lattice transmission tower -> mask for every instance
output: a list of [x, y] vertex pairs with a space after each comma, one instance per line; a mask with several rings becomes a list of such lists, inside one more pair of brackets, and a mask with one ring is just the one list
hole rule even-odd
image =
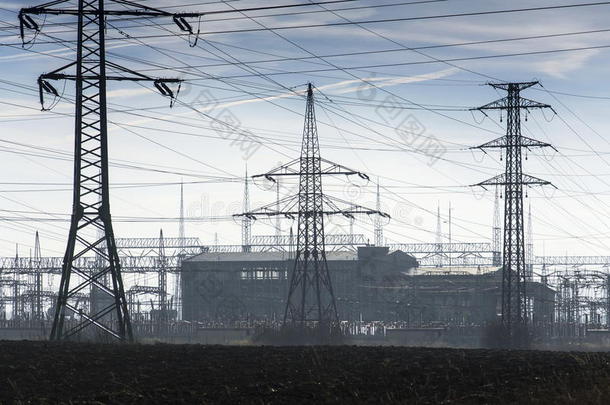
[[41, 268], [42, 255], [39, 234], [36, 230], [35, 237], [34, 251], [31, 266], [33, 270], [33, 295], [31, 312], [33, 320], [44, 320], [44, 315], [42, 298], [43, 292], [43, 271]]
[[[251, 236], [252, 220], [247, 216], [243, 216], [241, 220], [242, 244], [242, 252], [251, 252]], [[246, 166], [244, 185], [243, 212], [250, 212], [250, 202], [249, 183], [247, 167]]]
[[[384, 246], [383, 225], [383, 220], [380, 216], [376, 216], [374, 220], [374, 240], [375, 246]], [[381, 199], [379, 178], [377, 182], [376, 199], [376, 210], [381, 212]]]
[[494, 206], [493, 217], [492, 240], [492, 262], [493, 266], [502, 266], [502, 261], [501, 244], [502, 246], [501, 237], [502, 230], [501, 225], [500, 202], [500, 196], [499, 191], [500, 187], [496, 184], [495, 189]]
[[437, 206], [437, 220], [436, 229], [435, 252], [435, 262], [436, 267], [442, 267], [443, 261], [443, 251], [442, 247], [443, 241], [442, 226], [442, 222], [440, 210], [440, 201]]
[[526, 281], [532, 281], [533, 276], [534, 254], [533, 231], [532, 217], [532, 213], [531, 202], [528, 207], [527, 223], [526, 244]]
[[275, 183], [281, 176], [295, 176], [299, 178], [299, 190], [298, 194], [282, 198], [279, 204], [273, 203], [254, 210], [236, 215], [255, 219], [260, 216], [274, 217], [284, 216], [290, 219], [298, 218], [297, 242], [284, 316], [284, 324], [304, 326], [312, 322], [320, 324], [332, 324], [338, 322], [338, 315], [331, 277], [328, 266], [325, 245], [324, 216], [341, 214], [351, 219], [356, 214], [373, 214], [390, 217], [386, 214], [323, 194], [322, 176], [329, 175], [358, 176], [368, 182], [367, 175], [321, 158], [315, 113], [313, 86], [308, 84], [305, 118], [300, 157], [267, 173], [253, 176], [253, 178], [265, 178]]
[[523, 186], [550, 185], [550, 182], [522, 173], [522, 149], [536, 147], [552, 147], [548, 144], [521, 135], [521, 110], [528, 112], [533, 109], [552, 108], [551, 106], [521, 97], [521, 91], [539, 83], [537, 82], [522, 82], [520, 83], [490, 83], [493, 88], [506, 91], [508, 96], [474, 109], [483, 112], [487, 110], [498, 110], [506, 112], [506, 135], [477, 147], [478, 149], [495, 148], [505, 149], [505, 173], [477, 184], [479, 186], [504, 186], [504, 226], [502, 282], [502, 323], [508, 335], [509, 344], [520, 344], [519, 340], [522, 335], [516, 335], [526, 330], [527, 322], [526, 267], [526, 257], [524, 231]]
[[[177, 319], [181, 319], [182, 299], [182, 291], [181, 284], [182, 276], [179, 270], [175, 275], [174, 281], [173, 300], [173, 304], [176, 310], [176, 315]], [[179, 209], [179, 213], [178, 236], [182, 243], [186, 240], [185, 233], [185, 221], [184, 198], [184, 188], [183, 183], [181, 180], [180, 188]], [[186, 252], [179, 252], [184, 257]]]
[[[19, 14], [22, 38], [25, 43], [25, 28], [39, 31], [39, 26], [31, 16], [36, 15], [68, 15], [77, 17], [77, 43], [76, 60], [50, 73], [41, 75], [38, 80], [41, 98], [44, 107], [43, 93], [49, 93], [59, 99], [59, 94], [49, 81], [54, 80], [70, 80], [76, 83], [75, 112], [74, 186], [71, 222], [51, 336], [52, 341], [68, 339], [94, 325], [101, 333], [123, 340], [132, 341], [133, 337], [110, 214], [109, 198], [106, 83], [111, 80], [142, 82], [151, 81], [162, 95], [174, 98], [175, 92], [169, 87], [173, 83], [180, 83], [179, 79], [155, 79], [107, 61], [105, 45], [106, 16], [173, 16], [177, 26], [184, 20], [182, 16], [140, 5], [124, 0], [108, 1], [117, 5], [128, 6], [133, 9], [106, 10], [104, 0], [77, 0], [78, 8], [56, 8], [69, 0], [57, 0], [35, 7], [22, 9]], [[87, 308], [78, 305], [77, 296], [93, 287], [108, 297], [104, 305]], [[79, 267], [78, 259], [91, 255], [98, 255], [101, 265], [93, 271]], [[70, 314], [72, 319], [69, 325], [65, 325], [65, 317]], [[113, 74], [107, 74], [107, 70], [112, 70]]]

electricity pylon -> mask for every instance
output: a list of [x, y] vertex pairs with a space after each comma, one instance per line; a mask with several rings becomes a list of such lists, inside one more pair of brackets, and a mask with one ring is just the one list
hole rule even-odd
[[[243, 216], [242, 219], [241, 229], [242, 233], [242, 252], [251, 252], [251, 234], [252, 220], [247, 216]], [[247, 167], [246, 168], [245, 174], [244, 191], [243, 207], [243, 212], [250, 212], [250, 204], [249, 183]]]
[[42, 298], [43, 272], [41, 268], [41, 262], [42, 258], [41, 251], [40, 240], [38, 231], [36, 231], [35, 236], [34, 253], [31, 261], [31, 267], [33, 271], [32, 296], [32, 302], [31, 315], [33, 320], [43, 320], [44, 318]]
[[509, 94], [505, 97], [475, 109], [479, 111], [494, 110], [506, 111], [506, 135], [477, 147], [478, 149], [495, 148], [505, 149], [505, 173], [477, 184], [484, 187], [493, 185], [504, 186], [504, 199], [505, 203], [502, 281], [502, 322], [506, 330], [509, 345], [519, 345], [521, 336], [516, 336], [527, 328], [526, 261], [524, 234], [523, 186], [542, 185], [550, 185], [550, 182], [522, 173], [522, 149], [536, 147], [552, 147], [547, 143], [521, 136], [521, 110], [528, 112], [532, 109], [552, 108], [551, 106], [521, 97], [520, 92], [539, 83], [537, 82], [524, 82], [522, 83], [490, 83], [493, 88], [503, 90]]
[[[384, 246], [383, 227], [382, 219], [380, 216], [376, 216], [374, 222], [374, 242], [376, 246]], [[376, 210], [381, 212], [381, 200], [380, 191], [379, 178], [377, 183], [376, 202]]]
[[501, 222], [500, 209], [499, 186], [496, 184], [495, 189], [494, 206], [492, 236], [492, 264], [495, 266], [502, 266], [501, 245]]
[[533, 275], [534, 253], [533, 239], [532, 216], [531, 202], [528, 207], [527, 233], [526, 238], [526, 280], [531, 282]]
[[[322, 324], [332, 324], [338, 322], [338, 313], [326, 256], [325, 243], [324, 216], [339, 214], [351, 219], [356, 214], [390, 216], [377, 210], [373, 210], [325, 195], [322, 188], [322, 175], [356, 175], [367, 181], [369, 176], [321, 158], [314, 106], [313, 86], [309, 84], [307, 90], [307, 99], [301, 153], [301, 157], [266, 173], [252, 178], [265, 178], [274, 182], [282, 176], [299, 176], [299, 194], [282, 198], [279, 205], [275, 202], [252, 211], [236, 215], [255, 219], [259, 216], [275, 217], [284, 216], [290, 219], [298, 218], [297, 244], [284, 315], [284, 324], [289, 323], [296, 326], [304, 326], [311, 322]], [[338, 204], [346, 207], [341, 209]]]
[[167, 258], [165, 250], [165, 241], [162, 228], [159, 235], [159, 243], [158, 284], [159, 300], [157, 320], [160, 332], [166, 332], [166, 328], [169, 320], [169, 312], [167, 296]]
[[[173, 297], [173, 303], [175, 307], [176, 311], [176, 319], [180, 320], [183, 317], [181, 316], [182, 304], [181, 272], [180, 270], [175, 273]], [[182, 244], [186, 243], [185, 242], [185, 222], [184, 199], [184, 192], [183, 183], [181, 180], [180, 189], [179, 221], [179, 228], [178, 232], [179, 238]], [[186, 254], [186, 252], [181, 250], [180, 255], [184, 257]]]
[[[44, 108], [43, 93], [49, 93], [59, 98], [57, 90], [50, 84], [49, 80], [73, 80], [76, 84], [74, 182], [73, 205], [68, 241], [62, 268], [62, 274], [51, 335], [52, 340], [66, 340], [92, 326], [104, 333], [120, 340], [132, 341], [133, 337], [111, 220], [109, 201], [106, 84], [108, 80], [131, 81], [152, 81], [160, 93], [173, 99], [175, 95], [167, 84], [180, 83], [179, 79], [154, 79], [110, 62], [106, 62], [105, 37], [105, 16], [110, 15], [118, 16], [131, 15], [172, 15], [165, 12], [138, 5], [130, 1], [116, 0], [112, 3], [135, 7], [135, 10], [105, 10], [103, 0], [78, 0], [78, 9], [52, 8], [68, 1], [58, 0], [36, 7], [22, 9], [19, 15], [22, 37], [26, 28], [40, 30], [30, 15], [74, 15], [78, 17], [77, 60], [50, 73], [44, 74], [38, 79], [41, 102]], [[76, 296], [92, 287], [109, 297], [103, 306], [89, 308], [79, 307]], [[78, 259], [89, 255], [97, 255], [101, 265], [92, 271], [78, 266]], [[74, 320], [67, 329], [64, 324], [67, 310], [71, 313]], [[107, 75], [107, 67], [119, 74]], [[75, 73], [64, 73], [69, 69], [75, 69]]]
[[442, 228], [442, 223], [440, 211], [440, 201], [437, 206], [437, 213], [436, 236], [436, 242], [435, 246], [436, 256], [436, 267], [442, 267], [443, 263], [443, 252], [442, 245], [443, 241]]

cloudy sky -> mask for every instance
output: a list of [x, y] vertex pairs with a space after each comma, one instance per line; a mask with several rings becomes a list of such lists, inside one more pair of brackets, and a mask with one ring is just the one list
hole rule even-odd
[[[381, 184], [382, 208], [394, 218], [384, 229], [388, 242], [435, 242], [437, 205], [441, 207], [443, 238], [448, 238], [447, 209], [452, 205], [452, 241], [490, 241], [495, 190], [469, 187], [502, 172], [504, 161], [496, 149], [485, 154], [468, 149], [503, 135], [506, 120], [496, 112], [481, 113], [468, 111], [505, 95], [484, 84], [491, 81], [540, 81], [542, 85], [524, 91], [523, 96], [553, 106], [556, 112], [533, 110], [523, 122], [523, 135], [554, 144], [557, 150], [528, 150], [523, 172], [551, 181], [557, 188], [528, 188], [525, 206], [531, 205], [535, 254], [609, 254], [610, 175], [607, 107], [610, 99], [607, 67], [610, 61], [610, 29], [606, 24], [610, 5], [531, 9], [586, 4], [575, 0], [500, 1], [466, 0], [426, 1], [361, 0], [326, 5], [208, 15], [188, 21], [201, 35], [185, 37], [169, 17], [126, 19], [110, 16], [107, 22], [107, 60], [153, 78], [180, 78], [184, 80], [174, 106], [149, 83], [111, 82], [108, 87], [111, 170], [111, 204], [117, 237], [154, 237], [162, 227], [166, 236], [178, 236], [179, 184], [183, 180], [187, 236], [196, 236], [206, 243], [240, 244], [240, 227], [229, 217], [242, 209], [244, 171], [260, 174], [299, 156], [305, 102], [303, 93], [307, 82], [315, 84], [316, 110], [323, 157], [369, 174], [371, 181], [366, 184], [328, 178], [324, 190], [335, 197], [374, 207], [377, 178]], [[29, 254], [36, 230], [40, 230], [44, 255], [62, 255], [71, 207], [74, 82], [52, 82], [62, 97], [45, 96], [46, 113], [41, 111], [36, 80], [41, 73], [50, 72], [75, 60], [75, 18], [68, 16], [33, 17], [42, 28], [38, 36], [26, 31], [26, 46], [20, 44], [17, 15], [22, 2], [0, 0], [0, 62], [2, 67], [0, 109], [0, 255], [13, 256], [18, 242], [22, 256]], [[150, 0], [140, 3], [174, 12], [227, 10], [297, 2]], [[275, 201], [275, 192], [262, 184], [251, 184], [251, 208]], [[372, 240], [372, 220], [359, 217], [354, 230]], [[272, 222], [258, 221], [252, 233], [260, 235], [276, 233]], [[328, 221], [329, 233], [347, 233], [346, 220]], [[283, 196], [293, 193], [294, 183], [284, 183], [281, 192]], [[124, 6], [107, 1], [107, 9], [126, 10]], [[287, 220], [281, 224], [283, 234], [293, 224]]]

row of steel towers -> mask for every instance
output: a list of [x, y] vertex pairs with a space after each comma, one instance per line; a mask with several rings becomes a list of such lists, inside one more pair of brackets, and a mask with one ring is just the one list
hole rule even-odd
[[[180, 82], [176, 79], [154, 79], [105, 61], [105, 16], [111, 13], [104, 10], [104, 0], [78, 0], [78, 9], [72, 10], [52, 8], [67, 0], [60, 0], [20, 11], [21, 28], [39, 29], [30, 15], [75, 15], [78, 19], [77, 60], [39, 78], [41, 93], [58, 94], [49, 80], [73, 80], [76, 86], [74, 184], [72, 217], [51, 337], [54, 341], [68, 339], [91, 326], [104, 333], [120, 340], [131, 341], [133, 336], [113, 232], [109, 205], [106, 84], [108, 80], [151, 81], [163, 95], [174, 97], [167, 84]], [[293, 323], [320, 322], [336, 322], [338, 318], [324, 242], [324, 215], [338, 214], [350, 217], [357, 214], [382, 214], [378, 206], [376, 211], [353, 206], [342, 210], [328, 201], [322, 189], [322, 175], [330, 174], [364, 175], [334, 164], [323, 168], [315, 118], [313, 89], [310, 83], [306, 93], [307, 103], [299, 169], [290, 173], [299, 177], [299, 189], [295, 206], [282, 210], [278, 203], [275, 210], [246, 212], [248, 220], [263, 213], [272, 216], [298, 216], [297, 246], [284, 319]], [[550, 146], [521, 135], [521, 111], [550, 107], [521, 97], [521, 91], [537, 83], [492, 83], [494, 88], [506, 91], [507, 97], [478, 108], [479, 111], [502, 110], [506, 112], [507, 128], [505, 136], [478, 147], [505, 149], [505, 173], [479, 184], [504, 186], [504, 219], [502, 297], [502, 321], [510, 336], [514, 336], [518, 327], [526, 324], [525, 259], [523, 219], [523, 186], [549, 183], [522, 173], [522, 148]], [[108, 297], [105, 304], [89, 312], [74, 306], [74, 299], [80, 292], [93, 287]], [[176, 21], [179, 16], [126, 1], [114, 0], [118, 4], [137, 8], [133, 10], [111, 11], [113, 15], [171, 16]], [[77, 267], [75, 259], [94, 254], [99, 260], [99, 268], [93, 272]], [[376, 227], [375, 241], [383, 242], [380, 227]], [[75, 321], [65, 323], [66, 313], [76, 314]], [[107, 66], [121, 74], [113, 76], [106, 73]], [[70, 68], [75, 68], [75, 74], [63, 73]], [[282, 175], [279, 171], [271, 174]]]

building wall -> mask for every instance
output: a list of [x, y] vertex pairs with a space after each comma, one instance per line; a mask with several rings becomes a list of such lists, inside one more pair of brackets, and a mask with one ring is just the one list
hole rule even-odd
[[[344, 320], [383, 321], [394, 321], [416, 326], [427, 326], [437, 324], [470, 325], [480, 325], [496, 319], [501, 312], [501, 279], [498, 272], [479, 275], [407, 275], [405, 271], [405, 256], [387, 255], [387, 251], [381, 255], [360, 254], [358, 260], [329, 260], [328, 264], [340, 319]], [[250, 259], [243, 261], [184, 261], [182, 269], [183, 319], [193, 321], [276, 320], [282, 320], [293, 263], [292, 260], [258, 261]], [[552, 319], [554, 292], [538, 283], [529, 283], [528, 290], [530, 294], [535, 321]]]

